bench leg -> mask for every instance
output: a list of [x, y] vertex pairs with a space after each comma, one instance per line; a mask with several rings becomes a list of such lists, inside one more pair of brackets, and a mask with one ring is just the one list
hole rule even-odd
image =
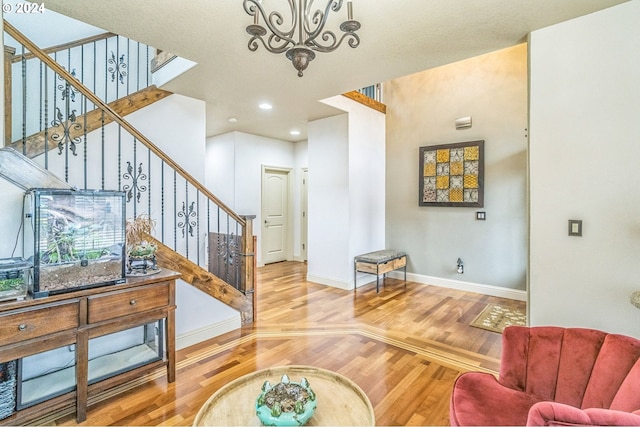
[[404, 270], [404, 287], [406, 291], [406, 283], [407, 279], [406, 272], [406, 265], [405, 263]]
[[354, 293], [356, 293], [357, 281], [357, 268], [355, 260], [354, 261]]

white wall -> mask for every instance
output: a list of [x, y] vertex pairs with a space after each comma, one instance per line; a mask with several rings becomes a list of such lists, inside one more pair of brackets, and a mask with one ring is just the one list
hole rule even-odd
[[[26, 2], [18, 0], [4, 0], [3, 5], [11, 5], [11, 12], [7, 13], [3, 13], [3, 17], [27, 37], [40, 47], [45, 48], [58, 45], [72, 41], [99, 34], [105, 33], [106, 31], [97, 27], [78, 21], [48, 9], [44, 3], [44, 13], [17, 13], [17, 4]], [[43, 2], [31, 2], [39, 5]], [[52, 29], [59, 29], [53, 32]]]
[[308, 195], [308, 256], [307, 279], [315, 282], [347, 288], [350, 277], [348, 273], [349, 253], [349, 213], [348, 126], [348, 113], [310, 122], [307, 129], [308, 140], [309, 172]]
[[[513, 47], [386, 82], [384, 86], [387, 109], [387, 204], [387, 246], [408, 252], [408, 269], [412, 280], [518, 299], [525, 299], [527, 246], [526, 189], [527, 101], [527, 45]], [[422, 207], [418, 205], [418, 157], [419, 147], [476, 140], [485, 140], [484, 208], [455, 207]], [[454, 120], [472, 115], [472, 128], [463, 130], [455, 130]], [[464, 262], [464, 275], [456, 272], [458, 257]], [[476, 221], [476, 211], [486, 211], [486, 221]]]
[[[204, 159], [206, 150], [205, 143], [205, 102], [196, 99], [174, 94], [130, 115], [126, 119], [197, 180], [205, 184], [206, 175]], [[180, 279], [176, 287], [176, 299], [177, 303], [176, 322], [177, 346], [181, 348], [240, 327], [241, 323], [239, 312], [215, 299], [210, 297]], [[206, 258], [205, 249], [205, 234], [203, 233], [200, 249], [202, 266]]]
[[240, 132], [233, 132], [208, 138], [206, 146], [206, 179], [204, 184], [232, 209], [242, 215], [256, 215], [254, 222], [254, 233], [257, 237], [257, 263], [262, 266], [261, 225], [261, 208], [262, 166], [291, 169], [290, 177], [291, 181], [290, 186], [291, 193], [289, 213], [292, 227], [288, 244], [291, 248], [290, 260], [300, 255], [300, 247], [293, 244], [300, 241], [299, 221], [295, 221], [299, 213], [300, 188], [299, 183], [302, 168], [307, 166], [304, 145], [297, 149], [298, 144]]
[[[640, 67], [640, 1], [635, 0], [590, 15], [533, 32], [530, 38], [531, 85], [530, 114], [530, 322], [534, 325], [547, 324], [588, 327], [640, 337], [640, 312], [628, 302], [629, 293], [640, 289], [640, 199], [637, 161], [640, 157], [640, 132], [638, 126], [640, 111], [640, 88], [637, 71]], [[568, 219], [583, 219], [583, 237], [568, 237]]]
[[[321, 101], [348, 113], [309, 123], [309, 219], [308, 280], [346, 289], [353, 289], [353, 258], [360, 254], [385, 248], [385, 115], [342, 96]], [[376, 279], [370, 275], [359, 274], [358, 286]]]

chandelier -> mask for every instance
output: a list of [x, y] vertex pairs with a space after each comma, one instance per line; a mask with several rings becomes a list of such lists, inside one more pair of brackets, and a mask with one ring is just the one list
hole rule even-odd
[[[247, 14], [253, 17], [253, 24], [247, 26], [246, 31], [251, 37], [248, 43], [249, 51], [257, 51], [260, 42], [268, 51], [276, 54], [284, 53], [298, 72], [299, 77], [303, 77], [303, 72], [315, 57], [315, 52], [331, 52], [337, 49], [346, 38], [349, 47], [356, 48], [361, 40], [356, 32], [361, 26], [359, 22], [353, 19], [352, 1], [347, 1], [347, 19], [341, 23], [339, 28], [344, 33], [339, 37], [332, 31], [325, 28], [330, 12], [340, 12], [344, 0], [329, 0], [323, 9], [313, 9], [314, 0], [288, 0], [291, 25], [285, 24], [283, 14], [277, 11], [273, 11], [267, 14], [262, 4], [262, 0], [244, 0], [244, 9]], [[265, 26], [261, 25], [261, 16]]]

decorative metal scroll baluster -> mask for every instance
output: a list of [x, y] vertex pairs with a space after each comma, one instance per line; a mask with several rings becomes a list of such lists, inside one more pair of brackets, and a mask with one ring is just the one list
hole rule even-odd
[[142, 194], [147, 190], [147, 185], [140, 185], [141, 181], [147, 181], [147, 175], [143, 173], [143, 165], [141, 161], [135, 171], [131, 162], [127, 161], [127, 171], [122, 175], [123, 179], [132, 181], [131, 185], [126, 184], [121, 188], [126, 192], [127, 202], [130, 202], [135, 195], [136, 202], [140, 203]]
[[185, 202], [182, 202], [182, 210], [177, 213], [178, 218], [184, 218], [184, 220], [178, 222], [178, 228], [180, 228], [182, 233], [182, 237], [185, 238], [187, 232], [192, 238], [194, 235], [194, 228], [196, 225], [196, 220], [190, 220], [190, 218], [196, 218], [197, 216], [195, 209], [195, 202], [191, 202], [188, 207]]
[[[81, 137], [72, 137], [71, 132], [73, 131], [80, 132], [84, 129], [80, 123], [76, 123], [76, 110], [72, 110], [68, 115], [67, 119], [65, 121], [63, 114], [57, 106], [56, 109], [56, 120], [52, 121], [51, 134], [50, 139], [58, 144], [59, 155], [62, 155], [66, 144], [74, 156], [77, 156], [76, 149], [77, 149], [77, 145], [81, 143]], [[55, 128], [61, 129], [61, 133], [54, 132]]]
[[124, 77], [128, 76], [126, 70], [128, 66], [125, 62], [125, 55], [123, 54], [116, 58], [115, 52], [111, 51], [111, 57], [107, 62], [112, 65], [107, 70], [111, 73], [111, 81], [114, 82], [117, 76], [118, 81], [122, 84], [124, 84]]
[[224, 279], [229, 283], [235, 284], [232, 280], [232, 273], [235, 272], [235, 265], [237, 264], [237, 260], [239, 249], [237, 239], [235, 235], [233, 233], [229, 234], [219, 234], [218, 237], [218, 248], [217, 246], [218, 255], [223, 262], [224, 266]]
[[[61, 91], [61, 100], [63, 101], [68, 98], [71, 102], [75, 102], [75, 98], [77, 93], [78, 93], [76, 89], [72, 86], [61, 76], [57, 76], [58, 80], [62, 81], [64, 83], [57, 85], [57, 89]], [[76, 70], [75, 68], [69, 73], [74, 77], [76, 77]]]

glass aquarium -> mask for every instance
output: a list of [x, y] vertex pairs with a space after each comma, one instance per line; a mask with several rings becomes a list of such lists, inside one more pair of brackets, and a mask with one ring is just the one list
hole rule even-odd
[[124, 192], [110, 191], [34, 189], [28, 192], [25, 201], [25, 214], [27, 223], [24, 235], [25, 239], [25, 256], [32, 256], [34, 274], [31, 292], [35, 298], [82, 289], [125, 282], [125, 205]]
[[31, 263], [22, 258], [6, 258], [0, 260], [0, 301], [15, 299], [24, 299], [27, 293], [28, 288], [31, 283]]

